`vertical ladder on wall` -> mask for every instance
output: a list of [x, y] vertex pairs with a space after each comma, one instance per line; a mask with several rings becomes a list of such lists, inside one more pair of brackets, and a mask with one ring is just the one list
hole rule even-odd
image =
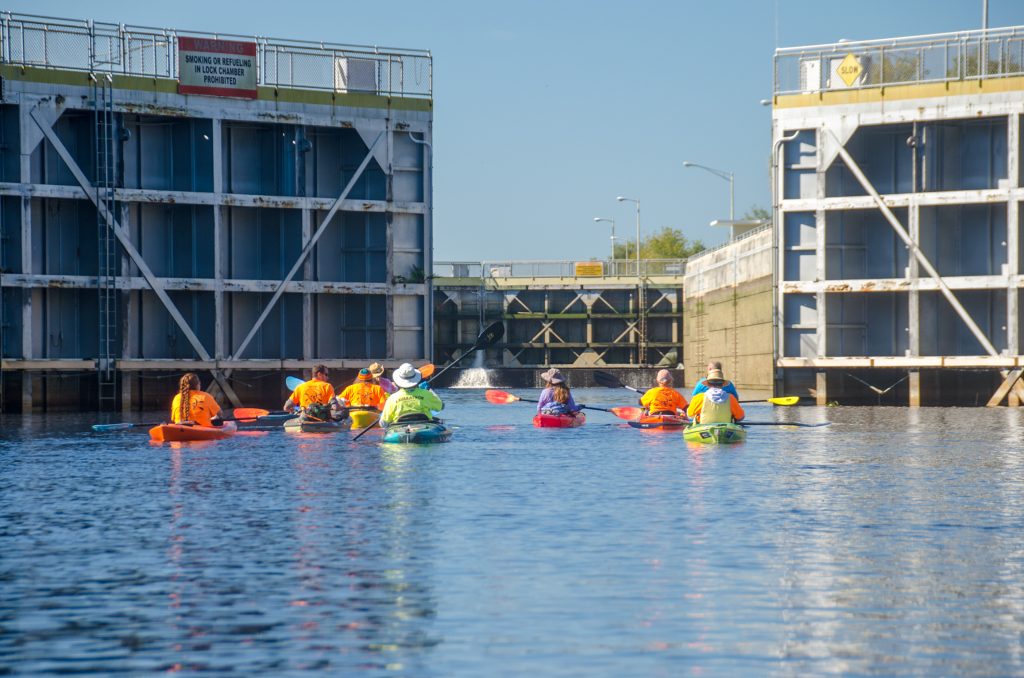
[[[98, 405], [101, 410], [115, 408], [117, 399], [117, 376], [115, 367], [118, 337], [118, 303], [116, 287], [120, 254], [116, 237], [103, 215], [103, 210], [97, 208], [97, 229], [98, 267], [97, 278], [98, 300], [98, 349], [97, 356]], [[95, 167], [94, 184], [98, 205], [102, 206], [108, 214], [115, 215], [115, 189], [117, 178], [117, 148], [111, 76], [105, 74], [93, 74], [93, 98]]]
[[638, 289], [638, 327], [637, 362], [640, 366], [647, 364], [648, 322], [647, 324], [647, 293], [646, 286], [641, 280]]

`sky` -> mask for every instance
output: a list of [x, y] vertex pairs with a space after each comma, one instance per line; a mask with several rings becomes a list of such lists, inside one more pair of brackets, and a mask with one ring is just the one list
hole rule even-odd
[[[635, 205], [615, 200], [620, 195], [639, 199], [642, 234], [670, 226], [710, 246], [726, 240], [728, 232], [708, 222], [729, 217], [728, 181], [682, 163], [687, 160], [734, 174], [737, 219], [754, 206], [769, 207], [770, 108], [760, 104], [772, 94], [772, 59], [774, 48], [980, 29], [983, 0], [859, 0], [855, 3], [829, 4], [816, 0], [631, 1], [531, 0], [497, 3], [484, 0], [323, 2], [250, 0], [240, 3], [181, 0], [163, 3], [113, 0], [7, 0], [5, 10], [151, 26], [346, 43], [429, 49], [434, 58], [434, 261], [546, 260], [603, 258], [609, 250], [609, 223], [594, 223], [594, 216], [615, 219], [617, 236], [636, 237]], [[1024, 0], [989, 0], [989, 27], [1024, 25]]]

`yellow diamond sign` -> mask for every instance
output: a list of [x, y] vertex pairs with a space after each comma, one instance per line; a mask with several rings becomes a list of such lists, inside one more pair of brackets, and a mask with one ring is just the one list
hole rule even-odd
[[853, 86], [855, 82], [859, 79], [863, 71], [863, 68], [859, 59], [853, 54], [849, 52], [839, 65], [837, 69], [838, 74], [848, 87]]

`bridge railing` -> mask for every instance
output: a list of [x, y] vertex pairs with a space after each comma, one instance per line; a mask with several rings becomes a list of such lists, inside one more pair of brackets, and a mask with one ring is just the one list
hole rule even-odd
[[[574, 260], [537, 260], [445, 261], [434, 262], [433, 269], [434, 277], [474, 278], [571, 278], [637, 277], [637, 261], [633, 259], [588, 261]], [[640, 277], [669, 276], [684, 276], [686, 259], [643, 259], [639, 261]]]
[[260, 86], [369, 93], [410, 98], [430, 98], [432, 94], [432, 57], [430, 51], [296, 40], [146, 27], [87, 20], [76, 20], [7, 12], [0, 14], [0, 62], [22, 66], [178, 79], [178, 37], [197, 37], [255, 42], [257, 47], [257, 81]]

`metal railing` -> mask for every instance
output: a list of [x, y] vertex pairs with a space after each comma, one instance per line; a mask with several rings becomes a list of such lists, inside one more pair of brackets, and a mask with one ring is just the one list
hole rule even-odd
[[305, 41], [134, 26], [86, 20], [77, 20], [4, 12], [0, 16], [0, 62], [14, 65], [174, 79], [178, 78], [178, 37], [200, 37], [254, 42], [257, 46], [257, 83], [262, 86], [335, 91], [353, 91], [408, 98], [430, 98], [432, 94], [432, 57], [429, 51]]
[[[1024, 74], [1024, 27], [1013, 27], [867, 41], [844, 41], [833, 44], [777, 49], [774, 58], [774, 94], [806, 93], [842, 89], [861, 89], [887, 85], [970, 80], [1011, 76]], [[852, 53], [857, 62], [852, 71], [839, 72], [843, 60]]]
[[[601, 277], [636, 277], [637, 263], [635, 259], [618, 260], [574, 261], [567, 260], [559, 261], [495, 261], [473, 262], [441, 261], [433, 263], [433, 277], [480, 278], [571, 278], [589, 279]], [[665, 276], [684, 276], [686, 259], [645, 259], [640, 261], [640, 277]], [[577, 273], [577, 264], [588, 265], [601, 265], [600, 275]]]

